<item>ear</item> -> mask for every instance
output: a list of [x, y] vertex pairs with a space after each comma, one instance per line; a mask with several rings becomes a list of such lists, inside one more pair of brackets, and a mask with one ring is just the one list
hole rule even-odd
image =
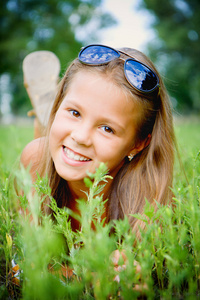
[[146, 139], [143, 139], [145, 140], [139, 142], [136, 146], [133, 147], [135, 148], [132, 148], [128, 155], [136, 156], [134, 155], [136, 155], [149, 145], [149, 144], [151, 140], [151, 134], [149, 134]]

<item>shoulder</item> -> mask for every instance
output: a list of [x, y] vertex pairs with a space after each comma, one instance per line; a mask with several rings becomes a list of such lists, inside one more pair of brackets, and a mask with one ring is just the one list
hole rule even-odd
[[39, 138], [32, 141], [28, 144], [25, 147], [22, 152], [20, 160], [23, 166], [26, 168], [29, 166], [33, 167], [35, 165], [39, 162], [42, 156], [44, 149], [45, 142], [45, 138]]

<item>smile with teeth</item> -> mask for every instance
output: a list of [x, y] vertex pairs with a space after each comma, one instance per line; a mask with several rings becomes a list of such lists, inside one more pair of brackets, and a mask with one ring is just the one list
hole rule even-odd
[[76, 153], [69, 149], [65, 147], [64, 148], [64, 152], [68, 158], [76, 161], [89, 161], [92, 159], [89, 159]]

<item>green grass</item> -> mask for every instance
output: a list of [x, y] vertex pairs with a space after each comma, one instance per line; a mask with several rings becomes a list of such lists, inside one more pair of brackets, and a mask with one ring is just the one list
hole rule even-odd
[[199, 122], [195, 121], [190, 123], [190, 122], [186, 120], [186, 122], [177, 123], [175, 126], [175, 130], [180, 150], [181, 154], [184, 156], [191, 156], [196, 155], [196, 154], [200, 149], [200, 119]]
[[[193, 177], [195, 162], [198, 154], [200, 150], [200, 120], [198, 121], [195, 119], [194, 121], [186, 118], [184, 121], [184, 119], [175, 123], [175, 129], [176, 139], [177, 137], [178, 148], [183, 166], [189, 181], [191, 181]], [[185, 182], [185, 176], [183, 171], [180, 167], [180, 164], [177, 158], [175, 162], [174, 181], [174, 185], [177, 189], [177, 182], [179, 186], [184, 184], [182, 183]]]
[[[115, 228], [116, 234], [110, 235], [110, 224], [103, 227], [99, 217], [102, 213], [102, 199], [98, 195], [99, 181], [106, 180], [104, 165], [100, 167], [92, 181], [87, 180], [86, 184], [90, 187], [90, 191], [87, 202], [80, 201], [81, 219], [82, 228], [80, 232], [72, 233], [68, 218], [69, 211], [58, 208], [52, 198], [52, 208], [54, 212], [56, 222], [40, 214], [39, 203], [42, 195], [51, 195], [45, 179], [38, 179], [36, 185], [37, 195], [33, 196], [30, 192], [31, 188], [31, 181], [25, 170], [17, 170], [19, 157], [23, 147], [33, 138], [33, 127], [26, 128], [9, 126], [0, 128], [0, 228], [0, 299], [49, 299], [135, 299], [145, 297], [149, 299], [196, 299], [200, 297], [200, 209], [199, 205], [200, 197], [200, 141], [199, 137], [200, 127], [200, 122], [194, 122], [177, 122], [175, 128], [181, 157], [188, 179], [188, 183], [177, 161], [175, 165], [174, 192], [176, 205], [173, 212], [170, 207], [159, 207], [156, 213], [147, 201], [144, 216], [137, 215], [147, 224], [147, 232], [141, 232], [142, 240], [134, 246], [135, 236], [131, 233], [127, 219], [112, 224]], [[119, 273], [120, 283], [112, 280], [116, 275], [111, 258], [114, 249], [125, 249], [128, 262], [127, 268]], [[11, 261], [14, 257], [24, 271], [21, 275], [21, 288], [12, 284], [10, 275]], [[22, 218], [15, 213], [16, 201], [20, 201], [21, 205], [24, 209], [28, 207], [34, 221], [40, 218], [42, 225], [38, 225], [37, 221], [30, 223], [28, 215]], [[70, 264], [75, 271], [72, 279], [61, 278], [58, 274], [62, 264]], [[13, 181], [8, 179], [10, 173], [14, 174], [20, 187], [25, 194], [17, 199], [13, 186]], [[133, 266], [136, 259], [142, 269], [138, 274]], [[147, 284], [147, 290], [137, 291], [134, 287], [143, 285]], [[91, 220], [96, 224], [96, 231], [91, 230]], [[29, 206], [26, 199], [32, 200], [33, 205]], [[54, 273], [48, 271], [53, 267]], [[123, 259], [119, 261], [123, 266]]]
[[10, 126], [0, 126], [0, 165], [1, 169], [7, 172], [9, 172], [17, 162], [18, 161], [23, 148], [25, 147], [25, 145], [33, 139], [33, 126], [29, 125], [25, 127], [12, 125]]

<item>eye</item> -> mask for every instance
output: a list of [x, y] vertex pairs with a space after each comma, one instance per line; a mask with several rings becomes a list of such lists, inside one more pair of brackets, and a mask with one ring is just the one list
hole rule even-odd
[[80, 117], [80, 113], [78, 111], [71, 109], [69, 111], [72, 116], [77, 118]]
[[108, 126], [102, 126], [102, 128], [101, 126], [102, 130], [106, 132], [106, 133], [110, 133], [114, 134], [114, 131]]

